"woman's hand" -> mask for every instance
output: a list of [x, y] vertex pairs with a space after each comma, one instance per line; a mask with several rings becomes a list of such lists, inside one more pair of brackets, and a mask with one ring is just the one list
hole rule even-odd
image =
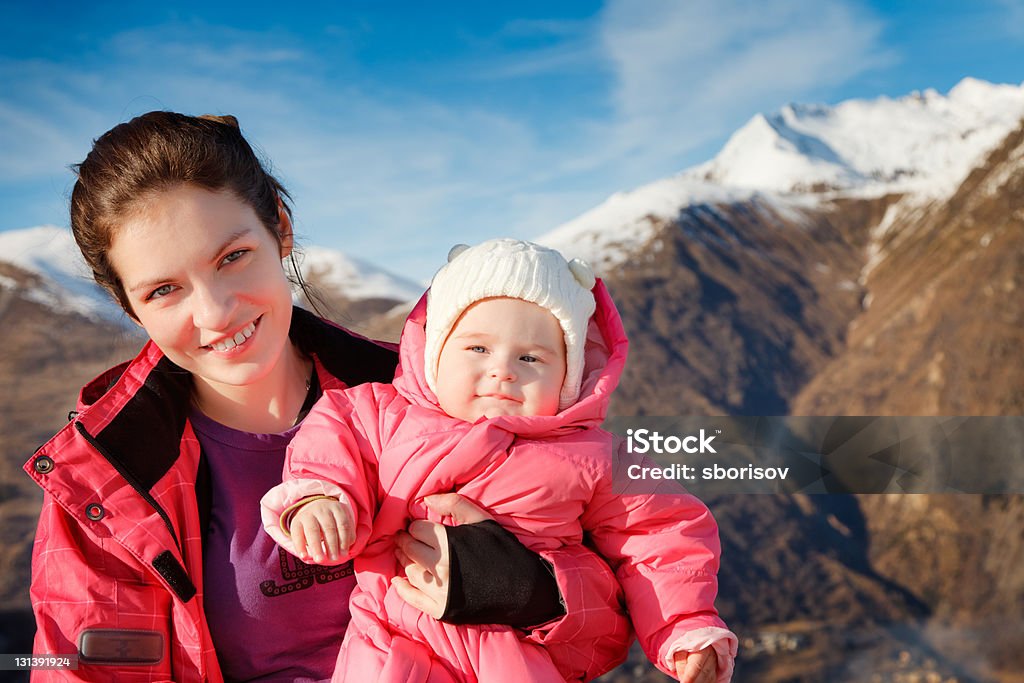
[[[396, 557], [404, 569], [405, 577], [395, 577], [391, 581], [399, 596], [409, 604], [438, 620], [444, 612], [448, 599], [450, 568], [446, 530], [445, 525], [417, 519], [410, 524], [408, 533], [400, 532], [396, 539], [397, 544]], [[451, 517], [455, 524], [467, 524], [493, 519], [485, 511], [457, 493], [431, 495], [423, 499], [428, 508], [442, 516]]]
[[674, 657], [675, 672], [681, 683], [714, 683], [717, 678], [717, 656], [713, 647], [709, 646], [697, 652], [677, 652]]

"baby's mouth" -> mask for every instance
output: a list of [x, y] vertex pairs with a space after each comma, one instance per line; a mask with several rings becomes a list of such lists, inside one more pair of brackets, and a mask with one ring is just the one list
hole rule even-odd
[[505, 394], [499, 393], [492, 393], [488, 394], [482, 394], [481, 397], [517, 403], [522, 403], [522, 400]]

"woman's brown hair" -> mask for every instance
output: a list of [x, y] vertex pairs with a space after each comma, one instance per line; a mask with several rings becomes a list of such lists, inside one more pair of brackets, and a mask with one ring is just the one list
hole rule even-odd
[[134, 315], [119, 277], [109, 261], [109, 250], [119, 224], [142, 199], [184, 183], [212, 191], [229, 191], [252, 208], [263, 225], [280, 242], [281, 210], [291, 216], [288, 193], [277, 179], [268, 172], [242, 134], [237, 119], [232, 116], [190, 116], [173, 112], [153, 111], [116, 126], [97, 139], [84, 161], [72, 167], [78, 177], [71, 195], [70, 216], [74, 237], [96, 281], [110, 292], [129, 315]]

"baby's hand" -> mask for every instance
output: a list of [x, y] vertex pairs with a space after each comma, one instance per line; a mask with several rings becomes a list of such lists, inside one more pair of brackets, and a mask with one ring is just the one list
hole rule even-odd
[[316, 500], [302, 506], [293, 516], [289, 526], [290, 535], [297, 555], [303, 560], [320, 564], [330, 561], [338, 561], [342, 553], [348, 550], [354, 539], [354, 531], [351, 513], [348, 506], [337, 500], [324, 498]]
[[697, 652], [677, 652], [674, 656], [674, 666], [677, 678], [683, 683], [714, 683], [717, 678], [717, 657], [713, 647], [709, 646]]

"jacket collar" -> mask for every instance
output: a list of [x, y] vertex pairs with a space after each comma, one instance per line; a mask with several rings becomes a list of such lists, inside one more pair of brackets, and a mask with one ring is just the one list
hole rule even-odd
[[[191, 375], [167, 359], [151, 341], [135, 359], [100, 376], [81, 391], [80, 412], [73, 421], [41, 447], [24, 468], [71, 516], [86, 515], [97, 534], [113, 537], [129, 552], [160, 575], [183, 603], [190, 603], [197, 590], [185, 567], [199, 573], [197, 555], [185, 548], [196, 541], [190, 519], [203, 526], [202, 460], [195, 443], [187, 448], [183, 440], [190, 405]], [[387, 381], [393, 373], [396, 357], [392, 348], [366, 340], [296, 308], [291, 333], [301, 349], [313, 356], [321, 385], [328, 388], [374, 379]], [[198, 518], [190, 509], [180, 484], [195, 484]]]
[[[81, 391], [79, 421], [113, 465], [137, 488], [147, 491], [166, 473], [176, 460], [190, 407], [191, 375], [172, 362], [150, 341], [133, 361], [104, 373]], [[370, 381], [391, 381], [397, 359], [394, 345], [372, 341], [326, 321], [296, 306], [293, 310], [290, 337], [299, 349], [316, 360], [327, 376], [319, 376], [321, 387], [330, 388], [341, 383], [351, 386]]]

